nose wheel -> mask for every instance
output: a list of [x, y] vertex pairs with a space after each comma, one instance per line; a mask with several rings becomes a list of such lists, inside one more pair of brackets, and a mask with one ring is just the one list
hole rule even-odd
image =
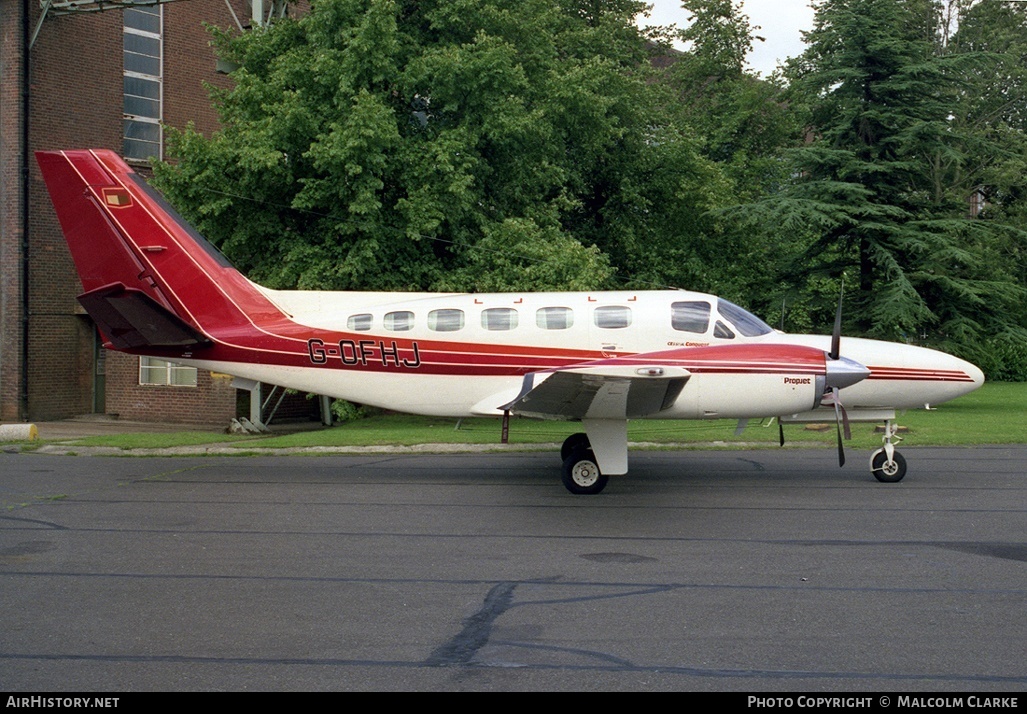
[[884, 483], [895, 483], [901, 481], [906, 474], [907, 466], [905, 459], [899, 452], [893, 451], [890, 459], [884, 449], [880, 449], [873, 454], [871, 461], [871, 471], [877, 480]]
[[884, 440], [885, 446], [872, 453], [870, 464], [872, 473], [879, 482], [888, 483], [896, 483], [902, 480], [906, 474], [907, 466], [905, 459], [894, 447], [893, 440], [901, 441], [901, 437], [897, 437], [897, 426], [890, 421], [886, 421]]

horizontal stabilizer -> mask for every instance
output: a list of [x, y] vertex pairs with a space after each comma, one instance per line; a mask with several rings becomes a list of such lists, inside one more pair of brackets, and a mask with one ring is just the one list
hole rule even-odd
[[172, 347], [209, 344], [210, 340], [140, 290], [128, 288], [123, 283], [115, 283], [87, 292], [77, 298], [114, 348], [123, 350], [147, 347]]

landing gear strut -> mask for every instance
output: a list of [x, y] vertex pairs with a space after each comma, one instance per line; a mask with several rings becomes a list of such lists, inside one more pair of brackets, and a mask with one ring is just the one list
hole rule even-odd
[[873, 453], [870, 460], [871, 472], [878, 481], [886, 483], [896, 483], [902, 480], [906, 474], [907, 466], [904, 457], [896, 450], [892, 440], [901, 441], [901, 437], [897, 436], [897, 426], [890, 420], [886, 420], [885, 425], [884, 446]]

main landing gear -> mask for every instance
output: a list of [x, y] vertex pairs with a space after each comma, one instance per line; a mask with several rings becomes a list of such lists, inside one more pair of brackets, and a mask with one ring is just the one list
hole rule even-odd
[[592, 495], [600, 493], [605, 487], [609, 477], [601, 473], [597, 460], [592, 450], [588, 437], [585, 433], [575, 433], [568, 437], [564, 442], [561, 448], [561, 456], [563, 460], [562, 473], [562, 481], [566, 489], [573, 494], [580, 495]]
[[[593, 495], [602, 492], [608, 481], [608, 476], [602, 473], [587, 434], [582, 432], [573, 434], [566, 438], [561, 447], [562, 469], [562, 481], [565, 487], [570, 493], [578, 495]], [[905, 477], [907, 470], [906, 459], [895, 449], [895, 442], [903, 440], [897, 435], [898, 427], [888, 418], [885, 422], [884, 446], [872, 453], [870, 461], [871, 472], [878, 481], [885, 483], [897, 483]]]
[[901, 437], [897, 436], [898, 427], [890, 419], [885, 422], [884, 446], [873, 453], [870, 461], [871, 471], [878, 481], [886, 483], [895, 483], [901, 481], [906, 474], [907, 466], [904, 457], [896, 450], [892, 440], [901, 441]]

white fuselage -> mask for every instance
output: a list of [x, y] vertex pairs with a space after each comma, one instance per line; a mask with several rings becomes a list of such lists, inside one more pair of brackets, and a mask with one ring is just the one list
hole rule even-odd
[[[373, 345], [397, 338], [435, 345], [445, 351], [452, 374], [429, 374], [420, 369], [383, 371], [372, 374], [339, 366], [297, 366], [181, 360], [201, 367], [361, 403], [413, 413], [457, 417], [501, 414], [501, 406], [515, 397], [521, 388], [525, 355], [537, 356], [540, 371], [550, 359], [564, 363], [683, 348], [736, 344], [797, 344], [830, 350], [830, 336], [791, 335], [774, 330], [739, 308], [708, 294], [680, 291], [619, 291], [613, 292], [464, 294], [261, 291], [296, 322], [317, 331], [352, 334], [354, 345], [365, 339], [370, 360], [387, 359]], [[841, 354], [871, 368], [871, 377], [842, 391], [849, 409], [876, 408], [907, 409], [937, 404], [966, 393], [983, 383], [983, 373], [972, 364], [942, 352], [909, 345], [856, 338], [842, 338]], [[760, 388], [757, 381], [740, 382], [727, 375], [686, 386], [672, 407], [659, 415], [665, 418], [767, 417], [774, 414], [753, 412], [750, 405]], [[762, 406], [760, 410], [803, 411], [786, 405]], [[506, 374], [476, 373], [484, 363], [495, 372], [509, 366]]]

